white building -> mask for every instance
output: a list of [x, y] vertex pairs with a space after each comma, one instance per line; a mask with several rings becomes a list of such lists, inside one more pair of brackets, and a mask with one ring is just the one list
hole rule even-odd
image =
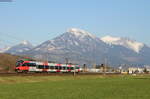
[[144, 68], [136, 67], [129, 67], [128, 69], [128, 73], [131, 74], [140, 73], [144, 73]]

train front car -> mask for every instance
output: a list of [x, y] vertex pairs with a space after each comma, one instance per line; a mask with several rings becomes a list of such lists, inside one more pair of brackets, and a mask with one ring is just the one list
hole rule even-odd
[[15, 71], [19, 73], [23, 73], [32, 72], [36, 72], [36, 66], [37, 66], [35, 61], [28, 61], [24, 60], [20, 60], [16, 62], [16, 64]]
[[29, 61], [20, 60], [16, 62], [16, 64], [15, 71], [18, 72], [28, 72], [29, 68], [29, 66], [24, 65], [27, 63], [29, 63]]

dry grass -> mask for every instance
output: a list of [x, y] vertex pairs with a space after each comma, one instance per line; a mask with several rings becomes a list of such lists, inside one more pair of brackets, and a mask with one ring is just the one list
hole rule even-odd
[[7, 70], [12, 71], [15, 65], [16, 61], [19, 57], [19, 56], [12, 55], [8, 54], [4, 54], [0, 53], [0, 70], [3, 71], [9, 71]]

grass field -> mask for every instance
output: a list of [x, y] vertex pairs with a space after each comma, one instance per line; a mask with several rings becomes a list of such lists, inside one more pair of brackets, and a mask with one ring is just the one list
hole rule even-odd
[[78, 76], [76, 77], [70, 76], [23, 76], [14, 76], [10, 77], [0, 77], [0, 99], [150, 99], [150, 77], [148, 76]]

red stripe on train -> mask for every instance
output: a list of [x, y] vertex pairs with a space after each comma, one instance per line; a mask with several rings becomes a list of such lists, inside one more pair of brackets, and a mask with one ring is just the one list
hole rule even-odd
[[21, 66], [16, 69], [23, 70], [29, 70], [29, 67], [27, 66]]
[[61, 66], [61, 64], [56, 64], [56, 66]]
[[56, 70], [56, 72], [60, 72], [60, 70]]
[[68, 67], [71, 67], [71, 65], [68, 65]]

